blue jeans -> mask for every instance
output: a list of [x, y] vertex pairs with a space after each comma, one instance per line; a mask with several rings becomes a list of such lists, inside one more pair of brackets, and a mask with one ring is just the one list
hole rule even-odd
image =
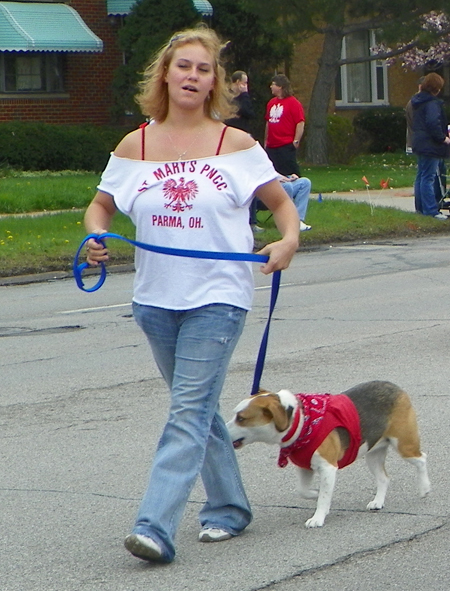
[[148, 487], [141, 503], [133, 532], [150, 537], [162, 547], [164, 559], [170, 562], [175, 556], [174, 538], [186, 504], [198, 475], [202, 477], [207, 499], [200, 512], [201, 527], [217, 527], [237, 536], [252, 520], [250, 505], [244, 490], [233, 446], [224, 422], [219, 412], [219, 398], [231, 356], [244, 327], [246, 311], [229, 305], [215, 304], [184, 311], [167, 310], [133, 303], [134, 317], [148, 338], [156, 362], [171, 391], [171, 404], [169, 416], [158, 445], [151, 471]]
[[435, 193], [435, 182], [440, 160], [439, 158], [428, 157], [418, 155], [418, 168], [414, 186], [415, 204], [416, 211], [424, 215], [434, 216], [439, 213]]
[[311, 187], [311, 182], [307, 177], [303, 177], [287, 182], [282, 182], [283, 187], [287, 193], [293, 200], [297, 209], [300, 219], [304, 221], [306, 215]]

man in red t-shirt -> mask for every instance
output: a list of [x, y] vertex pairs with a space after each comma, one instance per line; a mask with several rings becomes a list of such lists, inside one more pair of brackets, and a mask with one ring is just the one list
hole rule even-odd
[[266, 112], [265, 146], [268, 156], [272, 161], [276, 170], [281, 174], [287, 176], [294, 174], [300, 177], [300, 169], [297, 161], [296, 154], [304, 129], [305, 119], [302, 104], [293, 96], [290, 82], [286, 75], [274, 75], [270, 88], [274, 97], [267, 103]]

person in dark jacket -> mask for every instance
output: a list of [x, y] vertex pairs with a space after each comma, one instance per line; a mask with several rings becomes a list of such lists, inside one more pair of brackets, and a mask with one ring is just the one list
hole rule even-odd
[[450, 142], [448, 135], [447, 121], [442, 102], [437, 96], [445, 84], [442, 77], [435, 73], [430, 73], [422, 80], [420, 92], [413, 96], [411, 100], [413, 111], [413, 152], [418, 158], [418, 169], [414, 187], [416, 212], [442, 220], [447, 220], [447, 216], [439, 212], [434, 189], [434, 185], [440, 161], [448, 156], [448, 146]]
[[255, 118], [255, 114], [251, 98], [248, 91], [248, 76], [244, 71], [238, 70], [233, 73], [231, 77], [231, 87], [230, 89], [233, 95], [233, 101], [237, 104], [238, 108], [236, 116], [225, 121], [226, 125], [240, 129], [249, 133], [251, 133], [251, 120]]
[[[225, 123], [228, 126], [238, 128], [251, 134], [251, 122], [255, 117], [252, 101], [248, 89], [248, 75], [243, 70], [237, 70], [231, 76], [231, 85], [230, 90], [233, 96], [233, 102], [237, 105], [238, 109], [235, 116], [226, 120]], [[254, 233], [258, 233], [265, 230], [257, 225], [257, 201], [255, 198], [250, 207], [250, 224]]]

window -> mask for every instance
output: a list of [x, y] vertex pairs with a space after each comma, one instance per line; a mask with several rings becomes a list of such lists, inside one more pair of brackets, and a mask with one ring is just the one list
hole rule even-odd
[[[365, 62], [345, 65], [341, 66], [336, 83], [336, 106], [377, 105], [388, 104], [387, 89], [387, 67], [384, 61], [374, 60]], [[358, 31], [345, 36], [342, 45], [342, 59], [369, 57], [371, 53], [371, 47], [376, 44], [375, 31]]]
[[23, 53], [5, 52], [0, 55], [0, 92], [5, 93], [55, 93], [64, 91], [63, 73], [64, 57], [62, 54], [50, 52], [41, 53], [35, 52]]

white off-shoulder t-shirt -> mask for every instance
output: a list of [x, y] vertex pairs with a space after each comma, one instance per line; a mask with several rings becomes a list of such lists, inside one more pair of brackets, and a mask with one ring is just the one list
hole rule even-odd
[[[159, 162], [121, 158], [111, 154], [109, 162], [102, 175], [98, 189], [112, 196], [118, 209], [130, 217], [136, 227], [136, 240], [159, 246], [185, 249], [249, 253], [253, 250], [253, 236], [249, 223], [249, 207], [255, 190], [278, 176], [265, 152], [258, 143], [251, 148], [233, 153], [177, 162]], [[140, 304], [176, 310], [185, 310], [216, 303], [230, 304], [248, 310], [251, 306], [254, 288], [251, 263], [243, 262], [189, 258], [154, 253], [137, 248], [135, 258], [134, 301]]]

